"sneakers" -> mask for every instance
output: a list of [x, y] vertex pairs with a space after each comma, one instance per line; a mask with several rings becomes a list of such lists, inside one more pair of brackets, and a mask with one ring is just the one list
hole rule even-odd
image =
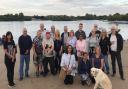
[[14, 83], [10, 84], [8, 84], [8, 87], [11, 88], [15, 87], [16, 84]]
[[121, 80], [125, 80], [125, 78], [123, 77], [121, 77]]
[[13, 88], [14, 86], [8, 84], [9, 89], [10, 88]]

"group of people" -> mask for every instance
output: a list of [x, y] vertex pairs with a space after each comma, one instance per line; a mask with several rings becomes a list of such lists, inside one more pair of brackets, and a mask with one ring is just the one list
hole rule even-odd
[[[95, 23], [88, 37], [83, 29], [83, 23], [79, 23], [79, 28], [75, 33], [74, 30], [68, 30], [68, 26], [64, 26], [64, 32], [61, 34], [59, 30], [55, 28], [55, 25], [51, 26], [51, 30], [50, 31], [46, 30], [43, 23], [41, 24], [40, 25], [40, 29], [38, 30], [36, 35], [33, 40], [32, 40], [30, 35], [27, 34], [27, 30], [25, 27], [23, 30], [23, 34], [19, 37], [18, 44], [20, 52], [20, 56], [19, 75], [19, 79], [21, 82], [24, 78], [25, 74], [25, 77], [29, 77], [29, 73], [30, 53], [31, 49], [33, 49], [33, 62], [35, 66], [35, 72], [37, 77], [41, 76], [46, 77], [50, 71], [52, 75], [55, 75], [59, 73], [60, 75], [64, 73], [65, 75], [63, 79], [65, 85], [66, 84], [73, 84], [74, 78], [76, 74], [79, 74], [81, 78], [81, 84], [83, 85], [88, 84], [89, 86], [91, 82], [95, 82], [93, 78], [91, 77], [90, 73], [90, 69], [93, 67], [98, 68], [102, 70], [107, 74], [111, 73], [110, 72], [109, 61], [108, 57], [109, 53], [111, 55], [112, 71], [112, 76], [114, 77], [116, 73], [116, 61], [117, 61], [119, 68], [120, 77], [123, 81], [124, 80], [124, 76], [123, 71], [121, 57], [121, 52], [123, 48], [123, 39], [121, 35], [119, 34], [118, 29], [116, 25], [111, 26], [111, 32], [109, 35], [104, 27], [101, 31], [99, 30], [97, 25]], [[14, 79], [14, 69], [16, 60], [17, 48], [17, 47], [13, 39], [13, 35], [9, 30], [6, 34], [3, 46], [4, 47], [5, 55], [5, 63], [7, 70], [8, 85], [11, 87], [15, 86]], [[24, 71], [24, 63], [26, 64], [25, 69]]]

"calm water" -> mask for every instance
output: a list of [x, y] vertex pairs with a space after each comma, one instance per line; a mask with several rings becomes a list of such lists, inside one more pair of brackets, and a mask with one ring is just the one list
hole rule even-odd
[[[93, 24], [97, 24], [100, 26], [98, 27], [103, 27], [107, 29], [107, 31], [110, 31], [111, 24], [109, 22], [105, 22], [97, 20], [83, 20], [81, 21], [27, 21], [19, 22], [21, 21], [17, 22], [13, 21], [12, 23], [12, 21], [8, 22], [0, 22], [0, 36], [1, 36], [7, 32], [7, 31], [11, 31], [13, 33], [14, 39], [16, 43], [18, 42], [18, 38], [22, 33], [22, 28], [25, 27], [28, 29], [28, 34], [32, 36], [32, 39], [36, 34], [36, 32], [39, 28], [40, 23], [44, 23], [45, 24], [45, 28], [48, 30], [50, 30], [50, 26], [53, 25], [55, 25], [57, 29], [59, 29], [61, 33], [63, 30], [63, 26], [66, 25], [68, 26], [69, 30], [74, 30], [75, 32], [78, 28], [78, 24], [81, 22], [84, 23], [84, 29], [87, 35], [89, 34], [92, 28]], [[118, 28], [122, 30], [120, 32], [125, 40], [128, 39], [128, 24], [119, 24], [118, 26], [120, 27]]]

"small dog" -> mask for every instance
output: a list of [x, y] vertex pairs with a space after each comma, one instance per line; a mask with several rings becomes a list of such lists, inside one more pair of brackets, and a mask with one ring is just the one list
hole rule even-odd
[[95, 87], [94, 85], [94, 89], [112, 89], [112, 85], [110, 80], [106, 74], [100, 69], [95, 68], [91, 68], [91, 74], [94, 78], [96, 82]]

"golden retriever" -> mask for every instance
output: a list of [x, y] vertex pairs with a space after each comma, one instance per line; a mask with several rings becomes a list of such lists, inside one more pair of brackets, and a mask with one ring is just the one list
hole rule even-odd
[[106, 74], [100, 69], [95, 68], [91, 68], [91, 74], [94, 78], [96, 82], [95, 87], [94, 85], [94, 89], [112, 89], [112, 85], [110, 80]]

